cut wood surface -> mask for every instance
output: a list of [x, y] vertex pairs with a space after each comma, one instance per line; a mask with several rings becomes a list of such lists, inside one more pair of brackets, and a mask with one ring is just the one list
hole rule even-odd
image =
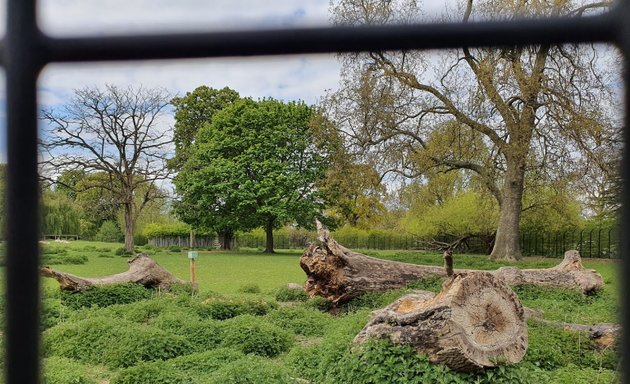
[[362, 343], [371, 338], [388, 339], [393, 343], [411, 346], [420, 353], [427, 355], [431, 362], [444, 364], [454, 370], [468, 372], [499, 365], [518, 363], [526, 353], [528, 343], [526, 322], [523, 308], [518, 298], [507, 284], [488, 272], [468, 272], [456, 274], [445, 282], [441, 293], [422, 292], [406, 295], [385, 308], [375, 312], [366, 326], [355, 338], [355, 343]]
[[[319, 243], [310, 245], [301, 257], [300, 265], [308, 276], [304, 286], [307, 293], [312, 296], [319, 295], [336, 304], [344, 303], [367, 292], [380, 291], [405, 287], [408, 282], [418, 280], [431, 275], [448, 276], [444, 267], [412, 264], [379, 259], [361, 254], [348, 249], [337, 243], [326, 229], [317, 221]], [[511, 286], [527, 284], [575, 289], [585, 293], [597, 290], [603, 287], [603, 279], [598, 272], [583, 268], [578, 250], [566, 251], [564, 260], [556, 267], [544, 269], [519, 269], [515, 267], [503, 267], [491, 273]], [[473, 271], [454, 269], [455, 274]]]
[[173, 284], [186, 284], [186, 282], [176, 277], [158, 264], [146, 254], [139, 254], [128, 261], [129, 267], [127, 271], [117, 274], [108, 276], [91, 278], [87, 277], [82, 277], [53, 269], [47, 266], [40, 268], [40, 275], [56, 279], [59, 283], [62, 290], [78, 292], [88, 289], [92, 286], [96, 286], [127, 283], [135, 283], [140, 284], [148, 288], [154, 288], [167, 289]]

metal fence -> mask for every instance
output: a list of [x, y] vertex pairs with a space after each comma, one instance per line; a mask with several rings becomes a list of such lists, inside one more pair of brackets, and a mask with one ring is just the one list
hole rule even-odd
[[562, 257], [565, 251], [572, 249], [578, 250], [582, 257], [591, 258], [620, 258], [618, 230], [613, 228], [595, 228], [576, 231], [570, 231], [551, 233], [529, 233], [521, 235], [521, 245], [522, 251], [525, 256]]
[[[616, 258], [620, 257], [618, 231], [613, 228], [595, 228], [576, 231], [570, 231], [551, 233], [544, 232], [526, 233], [521, 234], [521, 247], [524, 256], [562, 257], [565, 251], [576, 248], [584, 258]], [[337, 235], [333, 233], [335, 240], [346, 247], [353, 249], [382, 250], [417, 250], [438, 251], [440, 246], [457, 240], [457, 236], [439, 236], [434, 239], [424, 239], [409, 235], [391, 235], [379, 233], [364, 235]], [[304, 249], [315, 239], [316, 235], [312, 233], [308, 236], [293, 236], [289, 234], [280, 234], [274, 235], [274, 247], [278, 249]], [[473, 237], [464, 241], [456, 251], [457, 253], [480, 254], [489, 254], [492, 248], [492, 238]], [[236, 237], [236, 246], [241, 247], [265, 249], [266, 238], [250, 234], [241, 234]]]

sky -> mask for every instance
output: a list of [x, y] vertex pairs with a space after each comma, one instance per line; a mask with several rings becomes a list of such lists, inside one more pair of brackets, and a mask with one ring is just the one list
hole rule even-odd
[[[313, 105], [328, 91], [338, 88], [340, 66], [334, 54], [328, 55], [302, 55], [274, 57], [181, 60], [114, 63], [52, 64], [43, 69], [39, 80], [38, 95], [41, 108], [54, 108], [64, 104], [76, 89], [107, 84], [122, 86], [128, 85], [165, 88], [174, 95], [183, 95], [201, 85], [217, 88], [230, 87], [246, 97], [258, 98], [271, 97], [282, 100], [302, 100]], [[88, 0], [39, 0], [38, 22], [45, 33], [56, 36], [129, 34], [266, 28], [329, 26], [329, 0]], [[0, 76], [0, 161], [6, 161], [5, 135], [4, 76]], [[436, 14], [444, 5], [444, 0], [425, 0], [424, 6], [428, 13]], [[6, 0], [0, 0], [0, 33], [4, 32]]]

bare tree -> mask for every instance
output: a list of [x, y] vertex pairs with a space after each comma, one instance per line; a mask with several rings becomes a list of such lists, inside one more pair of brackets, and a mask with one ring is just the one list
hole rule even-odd
[[[428, 169], [446, 171], [463, 170], [479, 179], [497, 201], [500, 209], [496, 238], [491, 259], [520, 259], [519, 230], [523, 193], [528, 179], [538, 175], [550, 179], [574, 178], [586, 152], [596, 153], [610, 143], [614, 111], [610, 108], [614, 85], [605, 63], [606, 55], [601, 47], [568, 45], [564, 46], [541, 45], [524, 47], [512, 46], [490, 49], [463, 48], [430, 55], [423, 52], [373, 52], [343, 56], [342, 83], [340, 91], [330, 95], [325, 103], [331, 116], [364, 154], [373, 160], [378, 157], [382, 173], [393, 172], [406, 177], [418, 178]], [[517, 2], [468, 0], [459, 10], [451, 11], [446, 19], [470, 22], [478, 20], [549, 16], [586, 17], [585, 13], [609, 6], [608, 2], [591, 3], [566, 1]], [[331, 9], [336, 23], [349, 25], [395, 23], [406, 23], [420, 19], [421, 11], [414, 0], [338, 0], [332, 2]]]
[[76, 90], [73, 98], [63, 107], [42, 112], [42, 120], [48, 123], [44, 128], [41, 146], [43, 151], [41, 165], [43, 177], [55, 183], [58, 175], [65, 171], [78, 170], [89, 174], [96, 173], [107, 176], [95, 178], [89, 183], [81, 184], [83, 188], [100, 188], [111, 192], [122, 206], [125, 228], [125, 250], [132, 252], [134, 245], [133, 234], [137, 218], [148, 203], [165, 195], [158, 183], [171, 175], [166, 165], [167, 158], [172, 157], [172, 136], [170, 130], [160, 126], [171, 96], [165, 90], [127, 87], [121, 88], [107, 84], [104, 89], [94, 87]]

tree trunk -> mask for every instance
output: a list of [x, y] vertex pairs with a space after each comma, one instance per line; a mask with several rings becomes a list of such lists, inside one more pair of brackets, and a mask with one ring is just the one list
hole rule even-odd
[[47, 266], [41, 267], [40, 272], [42, 276], [56, 279], [60, 284], [62, 290], [77, 292], [83, 291], [93, 286], [129, 283], [135, 283], [140, 284], [148, 288], [154, 288], [167, 289], [173, 284], [188, 284], [163, 268], [147, 255], [143, 254], [140, 254], [128, 261], [129, 267], [128, 271], [113, 275], [95, 278], [86, 278], [55, 270]]
[[220, 247], [221, 250], [231, 250], [232, 248], [233, 241], [234, 237], [234, 234], [232, 230], [223, 230], [219, 232], [218, 232]]
[[470, 272], [461, 274], [457, 274], [445, 281], [441, 292], [436, 295], [429, 292], [406, 295], [387, 307], [374, 313], [370, 321], [355, 338], [355, 343], [362, 343], [370, 338], [389, 339], [392, 343], [411, 346], [418, 352], [427, 356], [431, 362], [443, 364], [456, 371], [469, 372], [499, 365], [518, 363], [524, 357], [528, 344], [527, 328], [523, 308], [518, 298], [509, 286], [488, 272]]
[[[307, 280], [304, 285], [307, 293], [311, 296], [320, 295], [335, 304], [344, 303], [367, 292], [388, 290], [406, 287], [408, 282], [425, 278], [431, 275], [447, 276], [446, 270], [442, 267], [411, 264], [378, 259], [354, 252], [338, 244], [322, 226], [317, 222], [320, 245], [312, 244], [305, 251], [300, 260], [300, 265], [307, 275]], [[530, 284], [575, 289], [585, 293], [600, 289], [603, 285], [603, 279], [596, 271], [583, 269], [578, 251], [566, 251], [564, 261], [556, 267], [545, 269], [520, 269], [513, 267], [503, 267], [491, 273], [511, 286]], [[455, 273], [472, 272], [455, 269]]]
[[500, 207], [499, 219], [494, 246], [490, 255], [490, 259], [495, 260], [501, 260], [514, 261], [523, 259], [520, 244], [520, 233], [519, 229], [522, 206], [522, 200], [524, 184], [525, 170], [524, 164], [520, 164], [520, 161], [514, 160], [508, 160], [508, 168], [506, 172]]
[[133, 216], [132, 203], [124, 203], [124, 220], [125, 230], [124, 241], [125, 251], [133, 253], [134, 251], [134, 224], [135, 224]]
[[191, 229], [190, 231], [189, 238], [189, 247], [190, 249], [194, 249], [195, 247], [195, 235], [194, 230]]
[[274, 219], [268, 219], [265, 227], [266, 237], [266, 247], [264, 252], [267, 253], [275, 253], [274, 250], [273, 228], [274, 223]]

